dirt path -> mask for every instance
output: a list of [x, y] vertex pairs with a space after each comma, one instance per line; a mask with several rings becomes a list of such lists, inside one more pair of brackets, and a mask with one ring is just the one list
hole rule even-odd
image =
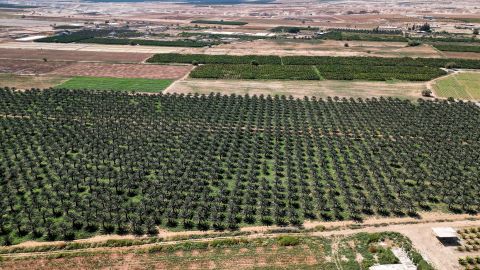
[[[392, 231], [401, 233], [411, 239], [414, 247], [418, 249], [426, 259], [432, 263], [437, 269], [446, 270], [454, 270], [459, 269], [458, 258], [468, 256], [475, 256], [480, 254], [470, 253], [463, 253], [458, 251], [453, 247], [445, 247], [436, 239], [431, 230], [432, 227], [451, 227], [458, 228], [474, 226], [480, 226], [480, 215], [475, 216], [432, 213], [426, 213], [421, 219], [405, 218], [378, 219], [372, 218], [356, 226], [363, 226], [356, 229], [351, 227], [356, 224], [350, 221], [342, 222], [314, 222], [306, 223], [306, 228], [315, 228], [319, 226], [324, 226], [327, 231], [318, 231], [297, 233], [292, 235], [335, 237], [354, 234], [362, 232], [372, 233], [377, 232]], [[136, 246], [111, 248], [105, 247], [79, 249], [75, 250], [60, 250], [47, 252], [19, 253], [3, 254], [0, 256], [11, 258], [37, 256], [44, 256], [67, 253], [104, 252], [110, 253], [132, 251], [136, 249], [144, 249], [156, 245], [170, 245], [185, 242], [200, 242], [211, 241], [215, 239], [248, 238], [259, 238], [274, 237], [279, 234], [272, 233], [268, 231], [277, 227], [268, 227], [260, 226], [243, 228], [242, 231], [248, 231], [252, 234], [245, 236], [235, 236], [213, 237], [216, 233], [211, 231], [207, 232], [171, 232], [163, 231], [158, 235], [168, 240], [163, 242]], [[135, 236], [98, 236], [93, 238], [74, 241], [77, 242], [103, 242], [110, 239], [133, 239]], [[59, 241], [52, 243], [25, 242], [14, 247], [30, 247], [44, 245], [60, 245], [66, 242]], [[206, 238], [196, 239], [178, 240], [168, 241], [169, 237], [178, 236], [192, 236], [195, 235], [204, 235]], [[332, 258], [336, 263], [342, 258]]]
[[436, 239], [432, 232], [432, 227], [452, 227], [457, 228], [475, 226], [480, 226], [480, 220], [464, 220], [462, 221], [442, 222], [438, 222], [414, 224], [400, 224], [390, 225], [383, 227], [371, 227], [353, 230], [343, 230], [324, 232], [315, 232], [310, 234], [314, 236], [323, 236], [325, 237], [341, 235], [348, 235], [362, 232], [366, 232], [370, 233], [388, 231], [398, 232], [408, 237], [416, 248], [421, 252], [425, 259], [432, 263], [437, 269], [444, 270], [455, 270], [459, 269], [458, 258], [462, 257], [475, 255], [475, 253], [458, 252], [454, 247], [445, 247]]

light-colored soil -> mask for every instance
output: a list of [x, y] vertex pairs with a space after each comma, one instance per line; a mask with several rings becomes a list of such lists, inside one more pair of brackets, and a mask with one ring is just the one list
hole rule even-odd
[[162, 79], [176, 79], [184, 77], [191, 70], [192, 66], [157, 65], [135, 64], [118, 64], [96, 63], [76, 63], [69, 66], [51, 72], [50, 75], [69, 76], [82, 76], [103, 77], [126, 78], [139, 78]]
[[33, 75], [26, 75], [4, 74], [0, 74], [0, 87], [14, 87], [18, 89], [23, 89], [38, 88], [43, 89], [55, 86], [64, 82], [69, 79], [68, 78], [56, 76], [47, 76], [41, 75], [37, 76]]
[[79, 51], [57, 50], [17, 49], [4, 49], [0, 48], [0, 59], [14, 59], [37, 60], [42, 60], [45, 58], [49, 61], [80, 61], [103, 62], [113, 62], [118, 63], [122, 62], [129, 63], [138, 63], [143, 61], [152, 55], [148, 53], [129, 53], [107, 52], [93, 52]]
[[301, 98], [305, 96], [328, 97], [326, 96], [351, 97], [358, 97], [365, 98], [377, 96], [409, 98], [408, 99], [415, 100], [421, 97], [421, 91], [426, 89], [425, 83], [407, 82], [378, 82], [356, 81], [275, 81], [271, 80], [267, 81], [241, 80], [214, 80], [187, 79], [178, 81], [165, 91], [171, 93], [197, 93], [208, 94], [212, 92], [218, 92], [224, 94], [237, 94], [242, 95], [246, 94], [253, 95], [286, 95]]
[[[72, 43], [68, 44], [48, 43], [26, 43], [14, 42], [0, 43], [0, 49], [30, 49], [57, 50], [83, 52], [124, 53], [128, 54], [133, 53], [182, 53], [186, 54], [191, 53], [209, 54], [246, 55], [304, 55], [327, 56], [370, 56], [393, 57], [442, 57], [442, 54], [430, 46], [425, 45], [414, 47], [407, 47], [406, 43], [398, 42], [379, 42], [357, 41], [336, 41], [330, 40], [324, 41], [316, 40], [308, 41], [296, 40], [286, 41], [265, 40], [247, 41], [219, 45], [211, 48], [164, 47], [156, 46], [139, 46], [117, 45], [89, 44], [76, 44]], [[349, 48], [343, 45], [348, 42]]]

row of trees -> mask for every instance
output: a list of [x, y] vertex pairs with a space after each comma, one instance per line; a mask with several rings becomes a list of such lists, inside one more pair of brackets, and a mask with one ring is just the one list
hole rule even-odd
[[361, 220], [365, 215], [414, 215], [419, 211], [445, 206], [453, 212], [479, 212], [479, 197], [480, 109], [472, 103], [457, 103], [421, 101], [417, 104], [397, 99], [295, 99], [286, 97], [199, 95], [145, 95], [107, 92], [56, 90], [34, 90], [23, 92], [0, 89], [0, 231], [7, 243], [18, 236], [51, 239], [67, 239], [97, 233], [156, 233], [158, 226], [205, 229], [235, 229], [246, 224], [301, 224], [304, 219], [338, 220], [347, 219]]

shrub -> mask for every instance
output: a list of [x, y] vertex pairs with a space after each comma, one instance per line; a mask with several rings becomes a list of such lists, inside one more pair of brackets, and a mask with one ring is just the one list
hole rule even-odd
[[432, 95], [432, 91], [428, 89], [422, 91], [422, 96], [427, 97], [431, 97]]
[[277, 238], [277, 244], [281, 246], [295, 246], [299, 244], [300, 243], [300, 239], [296, 237], [290, 236], [282, 236]]
[[459, 65], [457, 63], [453, 62], [450, 62], [446, 64], [445, 67], [446, 69], [450, 69], [459, 68]]
[[418, 46], [422, 44], [420, 41], [416, 40], [409, 40], [408, 42], [408, 46], [411, 47], [413, 47]]

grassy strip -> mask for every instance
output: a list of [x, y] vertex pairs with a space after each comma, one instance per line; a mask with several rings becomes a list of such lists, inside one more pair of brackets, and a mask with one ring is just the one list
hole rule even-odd
[[75, 77], [55, 87], [61, 89], [83, 89], [102, 90], [125, 91], [131, 91], [146, 92], [157, 93], [162, 91], [168, 87], [173, 81], [164, 79], [154, 79], [132, 78], [116, 78], [94, 77]]
[[190, 75], [193, 78], [224, 79], [262, 79], [266, 80], [268, 79], [291, 80], [321, 80], [312, 66], [292, 66], [270, 65], [261, 65], [257, 66], [253, 65], [225, 65], [211, 64], [201, 66], [195, 69]]
[[198, 24], [209, 24], [226, 25], [236, 25], [240, 26], [248, 24], [247, 22], [235, 21], [228, 21], [220, 20], [222, 21], [208, 20], [193, 20], [195, 21], [191, 21], [191, 23]]

